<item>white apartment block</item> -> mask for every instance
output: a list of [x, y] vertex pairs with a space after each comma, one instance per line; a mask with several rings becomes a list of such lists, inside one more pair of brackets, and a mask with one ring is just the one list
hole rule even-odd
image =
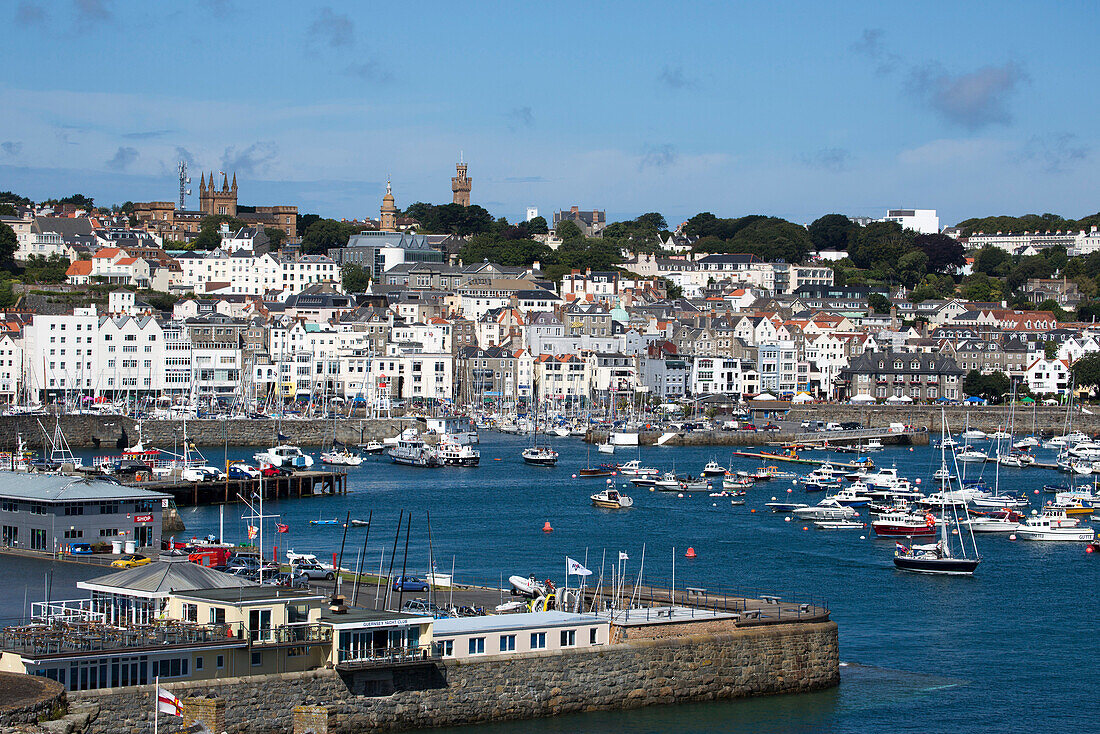
[[939, 218], [935, 209], [888, 209], [885, 217], [878, 221], [889, 222], [896, 222], [904, 228], [923, 234], [935, 234], [940, 231]]
[[207, 254], [191, 253], [178, 258], [182, 271], [179, 288], [205, 294], [209, 288], [208, 284], [220, 284], [218, 291], [230, 295], [262, 295], [273, 291], [283, 298], [295, 294], [316, 283], [330, 283], [338, 290], [342, 290], [342, 278], [339, 267], [328, 256], [308, 255], [296, 259], [270, 254], [255, 256], [245, 252], [229, 253], [223, 250], [215, 250]]
[[10, 333], [5, 333], [0, 338], [0, 401], [8, 403], [18, 402], [22, 391], [24, 364], [24, 354], [21, 337], [17, 337]]

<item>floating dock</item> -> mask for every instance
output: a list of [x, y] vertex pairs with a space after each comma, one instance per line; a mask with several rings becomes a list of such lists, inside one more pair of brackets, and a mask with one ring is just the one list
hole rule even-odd
[[818, 465], [829, 464], [833, 466], [855, 470], [863, 468], [873, 468], [873, 461], [869, 465], [862, 462], [842, 462], [826, 459], [809, 459], [792, 456], [785, 454], [778, 454], [758, 452], [734, 451], [733, 455], [769, 461], [778, 461], [810, 465]]

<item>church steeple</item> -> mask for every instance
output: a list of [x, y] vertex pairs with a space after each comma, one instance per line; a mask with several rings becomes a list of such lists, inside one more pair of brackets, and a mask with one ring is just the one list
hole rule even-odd
[[467, 177], [467, 166], [464, 161], [464, 157], [460, 151], [460, 160], [456, 166], [456, 176], [452, 178], [453, 203], [466, 207], [470, 206], [470, 194], [472, 186], [472, 180]]

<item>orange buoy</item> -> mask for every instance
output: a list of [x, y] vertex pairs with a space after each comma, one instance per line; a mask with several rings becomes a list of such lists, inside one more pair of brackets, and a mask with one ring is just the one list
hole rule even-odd
[[697, 556], [696, 552], [694, 551], [693, 547], [689, 547], [685, 553], [685, 557], [690, 558], [696, 558]]
[[542, 530], [546, 533], [553, 532], [553, 529], [549, 521], [546, 521], [544, 525]]

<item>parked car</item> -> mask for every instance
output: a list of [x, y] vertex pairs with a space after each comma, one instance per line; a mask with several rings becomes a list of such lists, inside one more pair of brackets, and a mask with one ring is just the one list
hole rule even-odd
[[[239, 568], [243, 568], [251, 570], [257, 570], [261, 567], [259, 559], [253, 556], [232, 556], [226, 563], [227, 569]], [[265, 569], [277, 569], [279, 565], [272, 561], [265, 559], [263, 565]]]
[[284, 467], [277, 467], [270, 465], [265, 465], [260, 471], [264, 477], [277, 477], [290, 476], [292, 473], [291, 469]]
[[70, 554], [75, 555], [91, 555], [93, 552], [91, 544], [87, 543], [76, 543], [74, 544], [70, 544], [69, 549]]
[[252, 479], [261, 477], [261, 471], [257, 468], [251, 465], [244, 463], [235, 463], [230, 465], [227, 472], [230, 479]]
[[283, 572], [270, 576], [265, 576], [263, 583], [266, 585], [272, 585], [293, 588], [308, 588], [309, 577], [302, 573], [292, 572]]
[[291, 565], [291, 568], [296, 572], [304, 574], [311, 580], [316, 579], [333, 580], [335, 577], [333, 570], [327, 568], [316, 562], [304, 561], [300, 561]]
[[752, 423], [745, 423], [741, 425], [741, 430], [750, 431], [756, 431], [757, 427]]
[[399, 576], [394, 579], [392, 587], [394, 591], [429, 591], [429, 584], [423, 579], [415, 576], [407, 575], [405, 576]]
[[841, 427], [845, 430], [857, 430], [863, 428], [862, 424], [858, 421], [846, 421], [840, 423]]
[[406, 600], [402, 606], [401, 611], [403, 612], [417, 614], [430, 614], [434, 616], [449, 616], [446, 610], [434, 604], [430, 603], [427, 600], [418, 598]]
[[826, 427], [826, 431], [839, 431], [844, 430], [839, 422], [829, 422]]
[[772, 431], [777, 431], [781, 430], [780, 426], [774, 423], [769, 423], [765, 425], [759, 430]]
[[122, 557], [114, 561], [110, 564], [112, 568], [129, 569], [149, 564], [153, 561], [147, 557], [137, 554], [130, 554]]

